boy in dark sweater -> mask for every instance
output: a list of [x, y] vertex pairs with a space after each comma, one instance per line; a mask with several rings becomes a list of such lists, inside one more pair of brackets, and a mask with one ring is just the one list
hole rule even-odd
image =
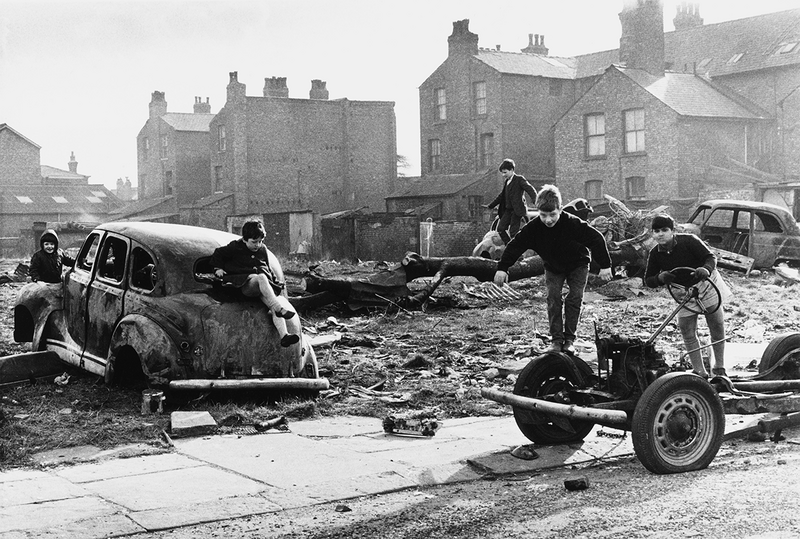
[[258, 221], [247, 221], [242, 228], [242, 238], [231, 242], [227, 245], [215, 249], [210, 261], [216, 276], [222, 279], [225, 285], [239, 288], [245, 296], [259, 298], [271, 312], [273, 322], [281, 338], [280, 344], [284, 347], [289, 347], [299, 342], [300, 338], [298, 334], [288, 332], [285, 319], [290, 319], [296, 315], [294, 308], [282, 294], [284, 283], [278, 283], [269, 265], [269, 254], [263, 243], [266, 233], [262, 223]]
[[[708, 310], [718, 307], [713, 313], [704, 314], [712, 341], [714, 360], [713, 375], [727, 376], [724, 366], [725, 335], [723, 310], [721, 303], [728, 299], [730, 291], [716, 269], [716, 258], [705, 243], [694, 234], [674, 233], [674, 221], [667, 213], [654, 216], [651, 227], [657, 244], [650, 252], [645, 273], [644, 282], [649, 287], [657, 287], [675, 282], [677, 276], [670, 271], [679, 267], [695, 268], [689, 283], [676, 283], [685, 286], [695, 284], [699, 291], [698, 303]], [[697, 314], [683, 307], [677, 314], [678, 324], [695, 373], [704, 377], [708, 377], [699, 348], [699, 340], [697, 334]], [[718, 297], [711, 287], [703, 283], [707, 280], [714, 283], [720, 293]]]
[[58, 237], [54, 229], [49, 229], [45, 230], [40, 239], [41, 250], [38, 251], [32, 256], [29, 269], [29, 274], [33, 282], [56, 283], [60, 283], [62, 278], [63, 265], [73, 267], [75, 260], [58, 248], [59, 242]]
[[[603, 235], [585, 221], [562, 210], [562, 199], [558, 188], [552, 185], [544, 185], [538, 194], [536, 201], [540, 216], [528, 223], [509, 243], [498, 264], [494, 280], [495, 284], [502, 286], [508, 279], [507, 271], [527, 249], [533, 249], [543, 260], [547, 290], [547, 307], [551, 339], [551, 344], [548, 351], [574, 353], [574, 343], [582, 305], [582, 300], [588, 277], [590, 261], [594, 259], [601, 267], [599, 277], [606, 282], [612, 277], [610, 256]], [[566, 299], [562, 302], [562, 288], [566, 282], [569, 289]]]

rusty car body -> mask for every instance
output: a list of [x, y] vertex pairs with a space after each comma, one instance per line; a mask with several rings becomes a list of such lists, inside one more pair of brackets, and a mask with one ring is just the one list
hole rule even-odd
[[[103, 377], [109, 382], [140, 383], [172, 390], [228, 388], [321, 390], [328, 388], [328, 380], [319, 377], [316, 356], [296, 316], [286, 322], [288, 330], [302, 335], [300, 343], [284, 349], [266, 308], [257, 299], [245, 298], [238, 290], [227, 289], [214, 282], [209, 260], [214, 249], [240, 237], [212, 229], [182, 225], [142, 222], [114, 222], [98, 226], [88, 234], [77, 255], [75, 265], [65, 273], [62, 284], [31, 283], [23, 287], [14, 308], [14, 337], [17, 342], [32, 342], [32, 351], [53, 350], [62, 361]], [[269, 262], [278, 279], [284, 280], [283, 270], [273, 253], [269, 252]]]
[[784, 262], [793, 266], [800, 266], [800, 228], [790, 212], [786, 209], [769, 203], [748, 201], [719, 199], [703, 202], [695, 210], [687, 223], [679, 227], [683, 231], [695, 234], [704, 240], [709, 246], [736, 254], [754, 258], [754, 268], [768, 268]]

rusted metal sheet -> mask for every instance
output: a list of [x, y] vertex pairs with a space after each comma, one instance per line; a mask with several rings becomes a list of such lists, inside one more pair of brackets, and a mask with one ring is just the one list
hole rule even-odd
[[174, 380], [169, 383], [169, 390], [200, 390], [204, 391], [221, 390], [285, 390], [289, 389], [314, 390], [326, 390], [330, 387], [327, 379], [321, 378], [312, 379], [304, 378], [261, 378], [259, 379], [218, 379]]
[[65, 366], [56, 353], [51, 351], [42, 351], [24, 353], [0, 357], [0, 386], [15, 385], [42, 378], [53, 377], [64, 372]]
[[742, 396], [729, 396], [721, 393], [723, 408], [726, 414], [752, 414], [772, 412], [781, 413], [800, 411], [800, 394], [783, 397], [769, 398], [754, 396], [740, 397]]

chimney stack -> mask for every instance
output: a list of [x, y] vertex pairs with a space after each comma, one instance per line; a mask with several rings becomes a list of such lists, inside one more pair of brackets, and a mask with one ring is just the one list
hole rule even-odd
[[289, 96], [286, 77], [272, 77], [270, 78], [265, 78], [265, 84], [263, 90], [263, 96], [266, 97], [288, 98]]
[[309, 94], [310, 99], [327, 100], [329, 99], [329, 93], [326, 87], [326, 82], [318, 79], [311, 80], [312, 85]]
[[664, 77], [665, 53], [663, 23], [663, 8], [661, 0], [623, 0], [623, 10], [619, 14], [621, 25], [621, 32], [619, 54], [620, 61], [628, 68], [642, 69], [657, 77]]
[[242, 104], [246, 102], [246, 85], [238, 81], [238, 71], [229, 72], [229, 83], [226, 88], [227, 92], [227, 102], [231, 103]]
[[453, 33], [448, 37], [449, 53], [450, 56], [461, 54], [474, 55], [478, 53], [478, 35], [469, 31], [469, 19], [453, 22]]
[[165, 100], [165, 93], [160, 91], [154, 91], [151, 95], [151, 101], [149, 105], [149, 116], [151, 119], [160, 117], [167, 113], [167, 103]]
[[682, 2], [677, 8], [677, 12], [673, 22], [676, 31], [684, 30], [704, 25], [703, 24], [703, 19], [700, 17], [699, 4], [695, 3]]
[[195, 113], [210, 113], [211, 111], [209, 99], [207, 96], [205, 102], [202, 102], [202, 98], [198, 96], [195, 96], [195, 101], [193, 111]]
[[78, 163], [75, 158], [74, 152], [75, 151], [71, 152], [70, 160], [68, 163], [68, 167], [70, 172], [78, 174], [77, 173], [77, 169]]
[[550, 50], [545, 46], [544, 40], [545, 36], [537, 34], [529, 34], [529, 45], [525, 48], [521, 49], [521, 52], [525, 53], [529, 53], [542, 55], [547, 56]]

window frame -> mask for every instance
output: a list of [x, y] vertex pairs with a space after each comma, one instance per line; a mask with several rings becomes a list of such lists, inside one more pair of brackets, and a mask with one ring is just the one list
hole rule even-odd
[[643, 176], [630, 176], [625, 178], [625, 184], [626, 200], [646, 200], [646, 178]]
[[[606, 157], [606, 140], [605, 113], [589, 113], [584, 116], [584, 157], [588, 159], [601, 159]], [[600, 141], [602, 148], [602, 153], [592, 153], [592, 141]], [[597, 128], [596, 124], [593, 124], [591, 119], [602, 119], [602, 132], [593, 132], [592, 127]]]
[[477, 81], [473, 83], [473, 111], [476, 116], [484, 116], [488, 114], [487, 104], [486, 81]]
[[[646, 152], [646, 139], [645, 135], [646, 127], [646, 120], [644, 108], [635, 108], [622, 111], [623, 115], [623, 153], [627, 155], [632, 154], [642, 154]], [[633, 135], [635, 149], [631, 149], [630, 142], [631, 135]], [[630, 125], [629, 115], [633, 115], [633, 126]]]
[[[440, 170], [441, 147], [441, 143], [440, 139], [435, 138], [428, 140], [428, 166], [429, 172], [435, 172]], [[436, 152], [433, 150], [436, 149]]]
[[437, 122], [442, 122], [446, 121], [447, 117], [446, 105], [447, 99], [445, 87], [438, 87], [433, 90], [434, 119]]
[[[494, 144], [494, 133], [482, 133], [479, 138], [479, 168], [492, 166], [494, 162], [495, 145]], [[491, 151], [487, 153], [487, 142], [490, 142]]]
[[[586, 200], [590, 202], [595, 201], [603, 201], [603, 180], [591, 179], [593, 180], [586, 180], [584, 183], [584, 193]], [[589, 188], [598, 186], [597, 190], [598, 196], [594, 198], [592, 195], [594, 190]]]
[[227, 150], [227, 141], [226, 128], [224, 124], [222, 124], [217, 126], [218, 146], [218, 151], [222, 152]]
[[165, 133], [160, 136], [160, 158], [168, 158], [169, 138]]

